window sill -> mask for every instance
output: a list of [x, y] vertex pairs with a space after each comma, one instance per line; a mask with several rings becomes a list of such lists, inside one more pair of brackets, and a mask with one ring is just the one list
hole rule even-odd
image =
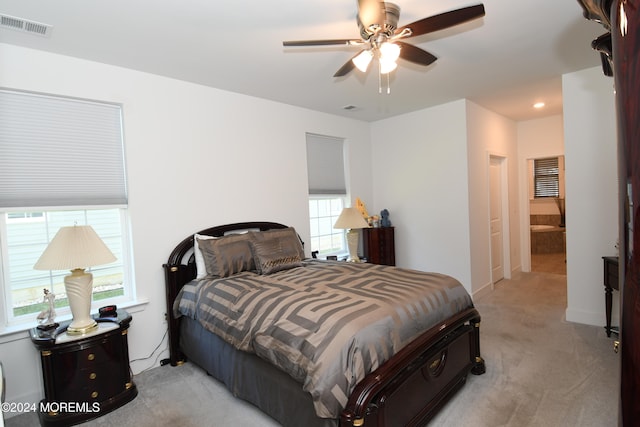
[[[35, 322], [27, 322], [14, 325], [10, 325], [0, 328], [0, 344], [2, 344], [28, 338], [29, 336], [27, 331], [36, 326]], [[143, 311], [149, 302], [146, 298], [141, 300], [137, 300], [125, 302], [118, 304], [118, 307], [125, 309], [130, 313], [135, 313]], [[62, 321], [71, 320], [71, 313], [55, 317], [58, 322]]]

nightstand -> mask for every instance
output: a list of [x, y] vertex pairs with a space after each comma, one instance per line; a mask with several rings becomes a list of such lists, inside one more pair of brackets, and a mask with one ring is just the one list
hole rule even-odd
[[40, 402], [39, 413], [40, 422], [44, 426], [68, 426], [96, 418], [121, 406], [135, 398], [138, 390], [132, 380], [129, 365], [127, 334], [132, 317], [125, 310], [117, 310], [117, 316], [101, 318], [94, 314], [94, 318], [98, 323], [98, 329], [87, 334], [78, 336], [68, 335], [66, 329], [70, 322], [62, 322], [57, 328], [49, 330], [34, 328], [30, 330], [30, 338], [40, 353], [43, 375], [45, 398]]
[[364, 256], [369, 263], [395, 266], [394, 227], [381, 227], [379, 228], [366, 228], [362, 229], [363, 233], [363, 242]]

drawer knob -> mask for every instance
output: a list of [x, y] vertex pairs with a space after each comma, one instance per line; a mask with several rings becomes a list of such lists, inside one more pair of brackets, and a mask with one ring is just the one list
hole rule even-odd
[[98, 397], [98, 393], [99, 392], [95, 391], [91, 393], [91, 397], [95, 399], [96, 398]]
[[87, 357], [87, 358], [89, 361], [93, 361], [95, 359], [95, 355], [92, 353], [90, 353]]
[[89, 378], [89, 379], [93, 380], [97, 377], [96, 373], [92, 373], [94, 372], [90, 373]]

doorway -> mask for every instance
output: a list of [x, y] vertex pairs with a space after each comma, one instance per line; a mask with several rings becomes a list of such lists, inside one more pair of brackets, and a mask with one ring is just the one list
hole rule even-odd
[[566, 275], [566, 228], [564, 210], [565, 193], [564, 178], [564, 155], [528, 159], [529, 195], [529, 248], [531, 271]]
[[497, 155], [489, 154], [489, 211], [490, 249], [491, 281], [492, 290], [496, 283], [505, 278], [510, 278], [510, 273], [511, 269], [510, 262], [509, 214], [507, 162], [506, 157]]

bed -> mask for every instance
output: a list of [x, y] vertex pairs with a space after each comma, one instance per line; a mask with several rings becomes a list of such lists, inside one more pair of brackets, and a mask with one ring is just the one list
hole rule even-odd
[[379, 265], [305, 259], [301, 241], [293, 228], [275, 222], [246, 222], [213, 227], [190, 235], [176, 246], [163, 266], [165, 273], [170, 358], [165, 362], [175, 366], [188, 361], [195, 363], [224, 384], [235, 396], [250, 402], [284, 426], [423, 426], [464, 384], [469, 373], [483, 374], [486, 366], [480, 354], [479, 333], [480, 316], [461, 284], [449, 276]]

